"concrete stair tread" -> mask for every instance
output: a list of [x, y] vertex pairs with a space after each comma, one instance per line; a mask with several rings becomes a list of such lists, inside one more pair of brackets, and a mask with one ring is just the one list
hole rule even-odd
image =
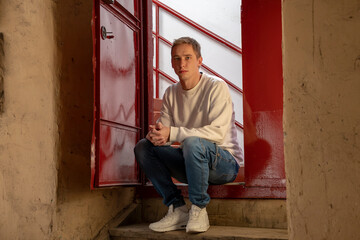
[[288, 234], [286, 229], [251, 228], [240, 227], [226, 226], [211, 226], [207, 232], [198, 234], [188, 234], [183, 230], [174, 231], [163, 233], [159, 233], [151, 231], [148, 227], [148, 224], [134, 224], [136, 225], [121, 226], [116, 228], [110, 229], [111, 240], [130, 239], [135, 239], [139, 240], [144, 239], [155, 239], [159, 240], [168, 239], [204, 239], [221, 240], [225, 239], [238, 240], [283, 240], [288, 239]]

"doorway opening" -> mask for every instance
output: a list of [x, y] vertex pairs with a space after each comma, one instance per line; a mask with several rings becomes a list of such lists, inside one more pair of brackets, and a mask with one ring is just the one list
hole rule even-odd
[[95, 0], [93, 33], [94, 33], [95, 104], [92, 169], [92, 187], [101, 187], [121, 185], [141, 185], [138, 189], [146, 195], [151, 192], [140, 175], [133, 152], [133, 148], [138, 140], [145, 136], [148, 124], [154, 121], [154, 105], [159, 102], [166, 87], [175, 82], [177, 78], [172, 70], [170, 62], [170, 47], [173, 40], [182, 36], [191, 36], [199, 41], [203, 50], [204, 64], [201, 71], [216, 75], [228, 82], [235, 108], [239, 142], [244, 151], [245, 165], [240, 168], [238, 183], [232, 185], [210, 186], [209, 192], [212, 197], [231, 198], [286, 198], [283, 148], [282, 111], [281, 1], [245, 0], [233, 0], [224, 2], [220, 0], [179, 1], [161, 0], [133, 1], [115, 0], [111, 1]]

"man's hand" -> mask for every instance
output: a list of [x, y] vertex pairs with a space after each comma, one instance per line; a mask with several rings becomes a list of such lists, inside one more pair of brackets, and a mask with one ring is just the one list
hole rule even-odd
[[168, 142], [170, 133], [170, 128], [165, 126], [162, 123], [158, 122], [160, 123], [156, 123], [156, 125], [150, 125], [149, 128], [150, 129], [146, 137], [149, 141], [150, 141], [156, 146], [160, 146], [164, 145]]

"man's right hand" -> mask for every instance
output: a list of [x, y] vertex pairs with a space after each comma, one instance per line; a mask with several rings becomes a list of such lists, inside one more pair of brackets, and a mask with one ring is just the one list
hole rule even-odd
[[150, 125], [149, 127], [149, 131], [146, 137], [149, 141], [150, 141], [156, 146], [161, 146], [166, 144], [169, 138], [169, 136], [170, 128], [168, 127], [163, 126], [161, 123], [157, 123], [156, 125]]

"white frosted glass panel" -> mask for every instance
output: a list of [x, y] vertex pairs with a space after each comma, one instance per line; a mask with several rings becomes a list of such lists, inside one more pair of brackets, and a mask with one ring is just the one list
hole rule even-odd
[[166, 78], [160, 75], [159, 78], [159, 97], [162, 99], [166, 89], [171, 85], [174, 84], [166, 79], [168, 78]]
[[154, 51], [153, 60], [153, 67], [156, 68], [156, 51], [157, 53], [156, 44], [156, 40], [154, 36], [153, 37], [153, 47]]
[[159, 0], [162, 2], [193, 21], [206, 28], [225, 39], [240, 47], [241, 47], [241, 0], [228, 0], [224, 1], [222, 0], [183, 0], [179, 1], [169, 0]]
[[190, 36], [196, 39], [201, 45], [202, 49], [203, 63], [211, 68], [240, 88], [242, 88], [242, 59], [241, 55], [223, 45], [218, 43], [205, 35], [186, 24], [178, 20], [164, 11], [160, 11], [160, 34], [170, 41], [183, 36]]
[[178, 80], [178, 78], [173, 69], [171, 65], [171, 47], [166, 44], [162, 41], [160, 39], [159, 44], [159, 69], [161, 70], [176, 80]]
[[230, 86], [229, 85], [230, 95], [231, 95], [234, 106], [235, 116], [235, 120], [242, 124], [243, 124], [243, 101], [242, 94]]
[[153, 98], [156, 98], [156, 86], [157, 88], [156, 83], [156, 75], [154, 70], [153, 75]]
[[213, 40], [205, 37], [202, 43], [202, 49], [203, 63], [228, 80], [238, 87], [242, 89], [242, 56], [230, 49], [224, 46], [219, 44]]
[[[244, 136], [243, 129], [239, 128], [241, 127], [236, 127], [237, 133], [237, 137], [240, 148], [241, 147], [243, 155], [244, 155]], [[244, 165], [245, 164], [241, 165], [244, 166]], [[245, 157], [244, 158], [245, 160]]]
[[115, 1], [121, 4], [119, 5], [121, 5], [128, 11], [134, 15], [135, 15], [135, 4], [134, 0], [117, 0]]
[[152, 31], [155, 32], [156, 32], [156, 9], [155, 4], [152, 4]]

